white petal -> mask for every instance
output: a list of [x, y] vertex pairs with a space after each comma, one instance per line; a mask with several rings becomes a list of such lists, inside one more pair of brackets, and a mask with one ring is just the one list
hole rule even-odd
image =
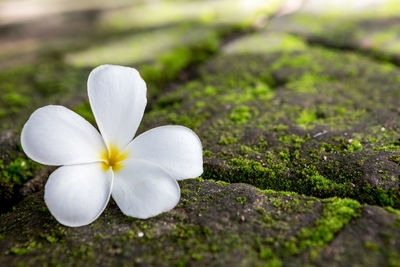
[[141, 121], [147, 101], [146, 96], [146, 84], [140, 76], [137, 70], [127, 67], [108, 65], [103, 65], [96, 68], [90, 73], [88, 81], [88, 93], [91, 106], [93, 112], [100, 131], [108, 146], [112, 145], [118, 147], [123, 148], [132, 140]]
[[203, 171], [202, 145], [200, 140], [196, 134], [191, 130], [182, 126], [161, 126], [143, 133], [134, 139], [132, 143], [128, 145], [127, 149], [132, 157], [147, 160], [159, 165], [165, 169], [176, 179], [194, 178], [200, 176]]
[[67, 226], [76, 227], [86, 225], [94, 221], [104, 210], [109, 200], [112, 188], [113, 179], [113, 175], [112, 171], [104, 171], [100, 163], [90, 163], [92, 164], [73, 165], [60, 167], [50, 175], [45, 187], [45, 201], [52, 215], [62, 224]]
[[30, 158], [40, 163], [47, 165], [67, 165], [94, 162], [99, 160], [99, 156], [106, 148], [102, 138], [99, 133], [90, 123], [74, 112], [62, 106], [54, 106], [50, 105], [37, 109], [30, 117], [24, 126], [21, 135], [21, 143], [24, 151]]
[[144, 219], [154, 216], [171, 209], [179, 202], [180, 196], [180, 189], [177, 181], [170, 176], [167, 172], [157, 165], [153, 163], [141, 160], [133, 160], [129, 159], [124, 162], [125, 166], [115, 173], [114, 185], [113, 186], [112, 196], [115, 201], [124, 214], [134, 217]]

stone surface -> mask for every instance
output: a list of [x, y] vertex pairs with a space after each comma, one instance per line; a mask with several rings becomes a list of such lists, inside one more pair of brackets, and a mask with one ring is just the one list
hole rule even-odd
[[400, 121], [398, 105], [400, 90], [398, 84], [400, 72], [395, 66], [377, 61], [354, 53], [315, 47], [290, 34], [265, 32], [247, 36], [228, 44], [223, 54], [212, 59], [200, 69], [199, 77], [160, 97], [156, 106], [144, 119], [145, 128], [166, 123], [183, 124], [196, 130], [204, 143], [206, 171], [202, 177], [233, 182], [245, 182], [261, 188], [271, 188], [275, 190], [286, 190], [319, 197], [350, 197], [366, 203], [399, 207], [399, 181], [400, 167], [397, 160], [400, 146], [398, 129]]
[[[283, 192], [267, 191], [263, 192], [244, 184], [224, 184], [200, 180], [182, 182], [182, 198], [178, 207], [169, 212], [145, 221], [128, 218], [121, 213], [115, 204], [111, 203], [102, 216], [89, 226], [74, 228], [63, 227], [54, 220], [45, 207], [42, 198], [42, 191], [32, 195], [21, 202], [12, 213], [2, 215], [0, 223], [0, 249], [3, 253], [0, 264], [9, 266], [21, 263], [29, 265], [51, 264], [82, 265], [94, 264], [107, 265], [133, 264], [144, 265], [209, 265], [216, 266], [227, 265], [278, 266], [282, 265], [295, 266], [329, 261], [333, 265], [342, 266], [349, 262], [362, 264], [367, 258], [353, 259], [355, 255], [365, 255], [372, 251], [377, 255], [371, 258], [380, 266], [398, 261], [399, 216], [377, 207], [363, 207], [355, 200], [334, 198], [322, 200]], [[353, 239], [356, 234], [362, 234], [362, 238]]]

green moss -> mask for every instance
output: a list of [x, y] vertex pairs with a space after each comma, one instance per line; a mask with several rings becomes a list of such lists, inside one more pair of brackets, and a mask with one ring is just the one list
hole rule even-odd
[[396, 251], [390, 251], [388, 256], [388, 266], [393, 267], [399, 267], [400, 265], [400, 257]]
[[34, 171], [38, 169], [39, 165], [28, 159], [24, 158], [17, 158], [8, 164], [4, 164], [4, 162], [0, 159], [0, 171], [1, 175], [0, 180], [0, 196], [3, 203], [4, 203], [3, 208], [6, 208], [9, 204], [15, 200], [18, 194], [18, 191], [22, 185], [33, 177]]
[[218, 92], [218, 91], [215, 87], [211, 86], [206, 86], [204, 90], [204, 93], [209, 96], [212, 96], [217, 94]]
[[398, 189], [394, 188], [390, 188], [386, 190], [380, 187], [373, 187], [369, 184], [365, 184], [362, 189], [362, 191], [358, 193], [360, 198], [364, 201], [368, 203], [375, 203], [381, 206], [389, 206], [397, 208], [400, 207], [400, 192]]
[[[312, 262], [312, 260], [318, 257], [321, 250], [331, 242], [339, 231], [352, 220], [361, 215], [361, 205], [356, 201], [348, 199], [331, 198], [323, 200], [323, 204], [321, 217], [309, 225], [301, 229], [293, 236], [284, 239], [280, 235], [257, 241], [259, 248], [259, 258], [272, 262], [285, 263], [285, 259], [292, 259], [299, 254], [309, 259], [307, 262]], [[277, 209], [287, 208], [288, 199], [274, 198], [272, 202]], [[296, 197], [291, 200], [298, 200], [292, 203], [293, 212], [299, 212], [297, 206], [301, 206], [305, 203]], [[273, 229], [274, 225], [277, 227], [284, 222], [280, 221], [268, 220], [267, 224]], [[257, 211], [264, 217], [265, 210], [258, 209]]]
[[12, 248], [10, 252], [16, 255], [20, 256], [28, 253], [30, 251], [26, 248]]
[[273, 251], [269, 248], [261, 248], [260, 250], [259, 257], [262, 259], [268, 259], [273, 257], [274, 255]]
[[299, 196], [299, 194], [295, 192], [283, 191], [277, 191], [269, 189], [261, 190], [259, 189], [260, 192], [267, 195], [271, 195], [286, 196]]
[[308, 54], [283, 54], [283, 55], [279, 60], [275, 61], [271, 67], [271, 70], [275, 71], [289, 67], [290, 68], [301, 68], [305, 66], [309, 69], [310, 73], [315, 74], [320, 73], [322, 69], [322, 67], [313, 59], [312, 55]]
[[253, 115], [252, 112], [249, 107], [245, 106], [238, 106], [240, 107], [236, 107], [230, 112], [229, 116], [229, 119], [239, 125], [242, 124], [246, 123], [249, 119], [251, 119]]
[[353, 219], [360, 216], [360, 209], [361, 205], [356, 201], [348, 199], [342, 199], [335, 198], [331, 199], [324, 200], [325, 204], [321, 215], [321, 219], [317, 220], [312, 226], [303, 229], [297, 234], [296, 238], [292, 238], [285, 242], [285, 249], [282, 253], [287, 256], [291, 255], [295, 255], [307, 250], [311, 253], [313, 251], [318, 251], [330, 242], [334, 238], [335, 234]]
[[400, 165], [400, 155], [392, 155], [394, 156], [389, 156], [388, 160], [389, 158], [389, 160], [394, 162]]
[[8, 114], [7, 113], [6, 109], [0, 108], [0, 118], [4, 117]]
[[334, 144], [330, 144], [323, 142], [321, 145], [321, 151], [332, 152], [336, 152], [334, 151], [341, 152], [347, 152], [351, 153], [358, 150], [361, 150], [363, 147], [360, 141], [356, 139], [350, 138], [351, 139], [346, 139], [342, 137], [334, 137], [331, 139], [335, 142]]
[[349, 139], [349, 145], [348, 145], [346, 150], [349, 152], [353, 152], [359, 150], [361, 150], [363, 146], [362, 145], [358, 140], [351, 139], [351, 142]]
[[245, 197], [237, 197], [236, 199], [236, 203], [237, 202], [241, 204], [243, 204], [247, 203], [247, 198]]
[[24, 96], [17, 92], [12, 92], [5, 94], [3, 97], [3, 101], [7, 103], [9, 106], [14, 107], [12, 106], [19, 107], [30, 104], [31, 101], [29, 97]]
[[267, 267], [281, 267], [283, 264], [281, 260], [277, 258], [272, 258], [274, 259], [271, 259], [268, 261], [267, 262], [264, 266]]
[[223, 103], [233, 103], [237, 105], [241, 104], [258, 99], [266, 102], [275, 97], [275, 93], [270, 86], [266, 83], [261, 82], [257, 82], [256, 84], [251, 86], [247, 86], [242, 90], [238, 92], [226, 92], [219, 95], [217, 99]]
[[297, 120], [296, 121], [297, 124], [304, 126], [306, 126], [316, 121], [317, 117], [315, 111], [311, 110], [306, 110], [306, 109], [301, 111]]
[[[284, 144], [301, 144], [305, 142], [310, 138], [308, 137], [301, 137], [297, 135], [293, 134], [289, 135], [283, 135], [278, 137], [279, 142], [280, 142]], [[298, 147], [297, 145], [296, 147]]]
[[375, 243], [370, 241], [366, 241], [364, 244], [365, 248], [367, 248], [369, 250], [374, 251], [378, 251], [379, 249], [379, 245]]
[[10, 252], [15, 255], [20, 256], [24, 255], [36, 249], [39, 249], [43, 246], [39, 243], [33, 242], [31, 242], [25, 247], [17, 247], [11, 248]]
[[270, 86], [266, 83], [257, 82], [256, 86], [252, 91], [255, 99], [257, 99], [261, 100], [265, 102], [270, 100], [275, 97], [275, 93]]
[[[282, 198], [282, 193], [281, 195], [277, 194], [276, 197], [270, 197], [269, 200], [273, 206], [277, 209], [286, 213], [287, 214], [292, 214], [297, 213], [303, 211], [308, 208], [304, 208], [304, 202], [301, 201], [297, 198]], [[268, 218], [264, 216], [263, 221], [266, 222], [265, 220], [269, 220]]]
[[317, 86], [323, 87], [324, 83], [328, 80], [328, 78], [322, 75], [316, 75], [312, 73], [306, 73], [303, 75], [298, 79], [291, 81], [287, 84], [286, 83], [286, 87], [294, 91], [294, 92], [308, 94], [315, 94], [319, 91], [318, 90]]
[[308, 177], [309, 180], [310, 178], [310, 181], [314, 186], [316, 190], [321, 191], [327, 191], [332, 188], [332, 187], [334, 184], [332, 181], [319, 174], [318, 172], [315, 173]]
[[255, 153], [257, 152], [252, 148], [244, 145], [240, 145], [240, 150], [242, 154]]
[[221, 137], [219, 141], [218, 142], [219, 145], [226, 145], [233, 144], [237, 142], [237, 139], [233, 137], [229, 136], [225, 137]]
[[195, 107], [198, 109], [202, 109], [206, 107], [206, 103], [202, 101], [198, 101], [197, 103], [196, 101]]
[[231, 160], [231, 164], [234, 166], [242, 167], [250, 169], [254, 169], [256, 171], [268, 172], [269, 170], [268, 168], [264, 167], [262, 163], [253, 160], [247, 159], [237, 158], [235, 158]]
[[203, 152], [203, 156], [210, 156], [214, 153], [212, 151], [204, 149]]
[[40, 236], [50, 243], [54, 243], [58, 242], [58, 238], [51, 235], [45, 234], [41, 234]]
[[88, 121], [92, 123], [92, 124], [95, 123], [95, 119], [91, 109], [90, 103], [88, 102], [81, 104], [73, 108], [73, 112], [74, 111], [84, 118]]
[[398, 151], [400, 149], [400, 145], [396, 143], [397, 144], [392, 144], [380, 146], [375, 146], [373, 149], [376, 151], [390, 151], [388, 152], [394, 151]]
[[[296, 152], [290, 153], [282, 151], [278, 153], [279, 158], [278, 162], [270, 156], [257, 161], [240, 157], [233, 159], [229, 163], [234, 169], [230, 171], [228, 177], [218, 177], [218, 179], [223, 179], [230, 182], [243, 182], [252, 184], [260, 188], [268, 188], [283, 191], [294, 191], [303, 194], [318, 196], [351, 196], [369, 203], [381, 203], [379, 204], [390, 203], [396, 206], [398, 194], [394, 191], [390, 193], [382, 191], [383, 195], [379, 194], [376, 188], [366, 189], [368, 188], [358, 189], [353, 187], [349, 179], [357, 179], [355, 175], [361, 175], [350, 168], [347, 173], [345, 172], [337, 173], [336, 168], [331, 170], [328, 168], [324, 169], [325, 174], [321, 174], [318, 170], [316, 166], [310, 164]], [[208, 178], [215, 177], [213, 172], [206, 168], [204, 176]], [[250, 155], [255, 152], [251, 151], [244, 151]], [[368, 193], [371, 189], [374, 193]]]
[[284, 131], [288, 129], [289, 127], [287, 125], [279, 124], [278, 125], [274, 125], [272, 128], [272, 130], [277, 132], [282, 131]]
[[386, 210], [391, 213], [396, 214], [400, 219], [400, 210], [392, 208], [393, 207], [387, 206], [386, 205], [385, 210]]

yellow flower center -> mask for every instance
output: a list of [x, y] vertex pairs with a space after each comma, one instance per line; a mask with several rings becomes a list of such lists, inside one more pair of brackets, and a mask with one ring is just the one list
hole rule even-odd
[[114, 172], [117, 171], [123, 167], [123, 161], [127, 158], [129, 153], [125, 151], [126, 152], [121, 152], [119, 149], [112, 145], [109, 145], [109, 150], [104, 151], [100, 156], [100, 159], [105, 160], [102, 162], [102, 166], [103, 170], [108, 171], [111, 167]]

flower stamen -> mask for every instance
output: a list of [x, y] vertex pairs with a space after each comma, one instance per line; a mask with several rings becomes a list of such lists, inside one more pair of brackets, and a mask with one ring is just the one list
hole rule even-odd
[[104, 171], [108, 171], [110, 167], [115, 172], [122, 168], [123, 166], [122, 162], [127, 158], [129, 154], [127, 151], [123, 152], [122, 153], [119, 149], [112, 145], [109, 145], [109, 150], [107, 150], [102, 153], [101, 152], [100, 159], [104, 160], [103, 161], [102, 163], [102, 167]]

